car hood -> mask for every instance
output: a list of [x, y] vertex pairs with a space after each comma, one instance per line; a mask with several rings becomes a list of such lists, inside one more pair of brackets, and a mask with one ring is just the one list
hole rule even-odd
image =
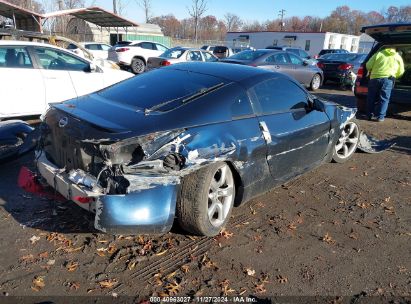
[[411, 42], [411, 23], [398, 23], [396, 24], [385, 24], [369, 26], [366, 26], [361, 29], [361, 33], [366, 33], [378, 42], [400, 43]]

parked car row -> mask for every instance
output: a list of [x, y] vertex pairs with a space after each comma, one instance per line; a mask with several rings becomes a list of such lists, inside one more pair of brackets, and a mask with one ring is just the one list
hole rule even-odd
[[0, 81], [2, 89], [0, 93], [0, 99], [8, 102], [2, 102], [0, 108], [0, 119], [4, 118], [43, 114], [50, 103], [56, 103], [93, 92], [133, 76], [133, 74], [117, 69], [108, 68], [97, 64], [85, 58], [81, 58], [67, 50], [51, 45], [42, 43], [10, 40], [0, 41]]

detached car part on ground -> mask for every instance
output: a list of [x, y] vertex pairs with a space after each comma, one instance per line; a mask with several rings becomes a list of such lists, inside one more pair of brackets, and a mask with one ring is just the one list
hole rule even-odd
[[387, 46], [396, 47], [398, 53], [400, 52], [404, 62], [405, 72], [400, 79], [396, 80], [394, 88], [391, 94], [390, 103], [388, 111], [391, 112], [397, 112], [408, 111], [411, 107], [411, 23], [399, 23], [395, 24], [385, 24], [362, 27], [361, 32], [368, 34], [375, 39], [376, 43], [371, 50], [359, 69], [355, 85], [354, 92], [357, 99], [357, 107], [360, 112], [366, 112], [366, 100], [368, 92], [368, 83], [369, 77], [367, 77], [368, 72], [366, 68], [366, 62], [377, 52], [382, 48]]
[[7, 121], [0, 121], [0, 162], [8, 159], [12, 157], [18, 156], [23, 154], [34, 148], [36, 141], [34, 137], [34, 128], [27, 123], [23, 121], [19, 120], [11, 120]]
[[287, 75], [244, 66], [214, 63], [182, 63], [152, 71], [89, 95], [54, 105], [47, 113], [41, 128], [41, 138], [36, 155], [37, 168], [43, 180], [66, 198], [95, 214], [95, 227], [104, 232], [118, 234], [165, 233], [172, 227], [175, 217], [183, 228], [191, 233], [210, 236], [218, 234], [230, 218], [232, 208], [325, 162], [334, 161], [342, 163], [351, 158], [359, 142], [360, 130], [354, 119], [355, 109], [346, 108], [331, 102], [317, 99]]

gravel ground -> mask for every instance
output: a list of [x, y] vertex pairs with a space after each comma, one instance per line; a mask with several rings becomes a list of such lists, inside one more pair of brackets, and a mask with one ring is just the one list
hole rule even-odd
[[[169, 295], [190, 296], [251, 296], [261, 301], [273, 296], [331, 296], [334, 304], [343, 299], [335, 296], [346, 296], [350, 299], [383, 299], [382, 303], [391, 296], [402, 297], [403, 304], [411, 301], [411, 181], [410, 177], [411, 131], [411, 112], [406, 112], [379, 123], [360, 120], [361, 127], [369, 134], [381, 139], [393, 139], [398, 144], [382, 154], [356, 153], [352, 160], [345, 164], [326, 164], [280, 187], [276, 188], [234, 211], [229, 227], [216, 238], [199, 238], [186, 235], [176, 227], [172, 232], [162, 236], [111, 236], [100, 233], [93, 228], [91, 215], [69, 202], [57, 202], [32, 196], [19, 189], [16, 184], [19, 168], [24, 165], [33, 167], [32, 155], [0, 165], [0, 286], [0, 294], [12, 296], [31, 296], [22, 299], [30, 302], [57, 296], [90, 296], [78, 301], [76, 297], [60, 299], [54, 303], [83, 302], [103, 296], [100, 301], [111, 301], [115, 297], [130, 296], [137, 303], [144, 298]], [[341, 91], [328, 88], [317, 91], [318, 95], [349, 106], [356, 105], [351, 91]], [[3, 297], [0, 302], [10, 299], [16, 299]], [[288, 298], [292, 303], [296, 298]]]

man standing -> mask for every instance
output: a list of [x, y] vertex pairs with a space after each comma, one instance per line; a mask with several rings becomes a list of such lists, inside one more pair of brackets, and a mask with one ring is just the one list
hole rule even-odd
[[370, 80], [368, 86], [367, 109], [367, 114], [370, 121], [374, 114], [376, 121], [380, 122], [384, 121], [390, 98], [391, 92], [395, 83], [395, 79], [401, 77], [404, 72], [404, 64], [402, 59], [394, 47], [386, 47], [373, 55], [366, 64], [366, 68], [370, 73]]

